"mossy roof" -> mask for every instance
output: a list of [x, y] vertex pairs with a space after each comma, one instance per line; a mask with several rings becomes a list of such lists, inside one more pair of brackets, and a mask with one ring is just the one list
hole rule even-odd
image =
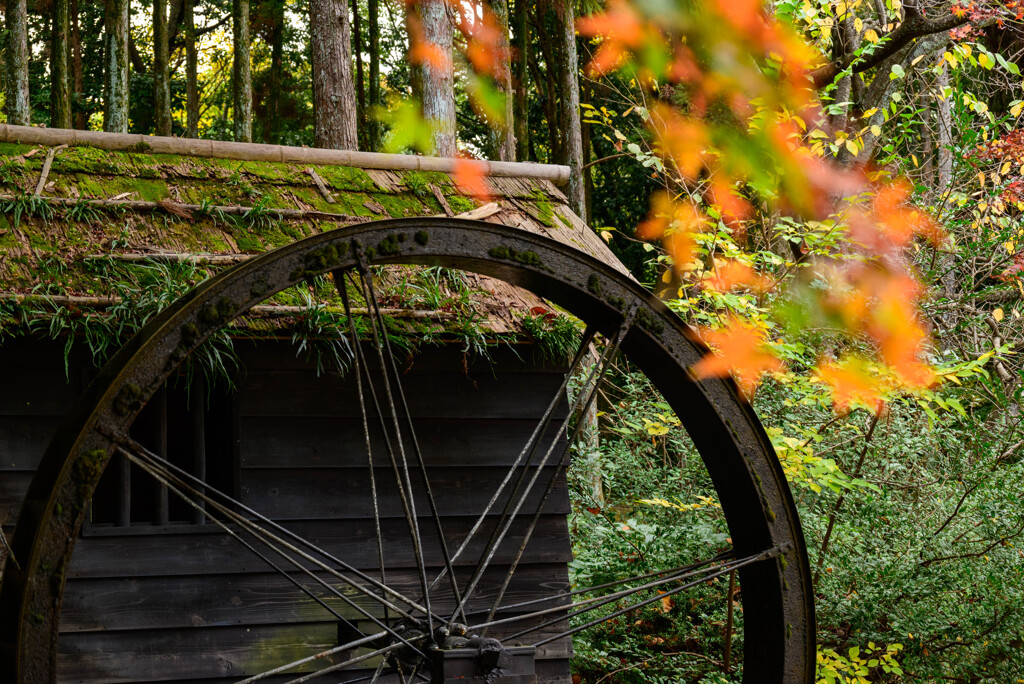
[[[84, 306], [97, 305], [117, 295], [117, 285], [91, 265], [98, 258], [136, 262], [143, 254], [162, 259], [190, 256], [227, 264], [340, 225], [386, 218], [463, 214], [480, 206], [449, 173], [359, 168], [350, 166], [294, 164], [111, 150], [85, 145], [51, 147], [0, 141], [0, 292], [0, 301], [19, 295], [35, 298], [41, 293]], [[485, 210], [485, 219], [547, 235], [621, 267], [600, 238], [569, 209], [564, 194], [550, 181], [536, 178], [490, 177], [494, 206]], [[545, 303], [529, 293], [482, 276], [468, 275], [468, 280], [485, 329], [497, 333], [517, 331], [519, 315]], [[259, 221], [260, 214], [272, 209], [299, 211], [279, 219]], [[412, 298], [390, 297], [388, 307], [424, 307]], [[84, 199], [111, 200], [130, 203], [112, 207], [85, 207]], [[53, 158], [38, 200], [32, 199], [50, 152]], [[234, 216], [225, 216], [209, 207], [236, 208]], [[259, 207], [247, 220], [240, 217], [246, 207]], [[326, 194], [318, 187], [314, 173], [326, 187]], [[437, 315], [436, 322], [443, 328], [446, 316]], [[295, 303], [285, 295], [277, 303]]]

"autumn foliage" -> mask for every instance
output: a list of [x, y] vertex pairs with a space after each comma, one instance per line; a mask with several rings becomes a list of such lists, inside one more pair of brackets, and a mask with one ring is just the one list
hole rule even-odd
[[[580, 20], [579, 31], [601, 41], [589, 69], [593, 75], [628, 70], [653, 94], [647, 120], [652, 150], [666, 167], [666, 190], [654, 195], [649, 217], [637, 227], [638, 238], [660, 241], [685, 284], [700, 233], [717, 230], [719, 221], [740, 237], [757, 201], [801, 221], [834, 221], [847, 238], [832, 258], [820, 258], [809, 267], [829, 286], [804, 291], [820, 317], [855, 338], [869, 338], [884, 375], [868, 371], [868, 360], [856, 354], [841, 362], [823, 361], [816, 375], [832, 387], [836, 405], [843, 409], [855, 399], [868, 406], [877, 406], [885, 384], [893, 380], [909, 388], [928, 386], [935, 379], [927, 364], [928, 334], [915, 306], [922, 291], [902, 253], [916, 239], [940, 243], [942, 232], [925, 213], [911, 205], [906, 183], [872, 180], [862, 167], [840, 164], [810, 148], [805, 133], [822, 115], [806, 74], [823, 60], [792, 31], [764, 15], [757, 1], [708, 0], [689, 12], [680, 5], [677, 13], [645, 15], [642, 6], [616, 0], [603, 12]], [[761, 326], [731, 313], [700, 332], [715, 352], [692, 368], [697, 378], [733, 375], [745, 394], [752, 395], [762, 374], [778, 371], [783, 365]], [[737, 288], [770, 289], [773, 281], [744, 264], [720, 264], [702, 285], [721, 291]], [[683, 106], [664, 104], [656, 95], [670, 88], [685, 93]], [[726, 108], [730, 116], [722, 123], [721, 109]], [[769, 159], [770, 172], [757, 165]]]

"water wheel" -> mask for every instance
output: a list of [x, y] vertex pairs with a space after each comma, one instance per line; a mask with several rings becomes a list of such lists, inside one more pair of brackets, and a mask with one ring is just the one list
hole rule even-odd
[[[101, 475], [115, 454], [147, 472], [162, 488], [217, 524], [338, 623], [338, 644], [320, 653], [266, 664], [262, 670], [241, 672], [232, 681], [298, 681], [331, 675], [331, 681], [446, 681], [461, 677], [493, 682], [538, 682], [532, 659], [536, 649], [587, 626], [589, 609], [616, 604], [613, 616], [735, 571], [742, 589], [744, 682], [812, 682], [815, 668], [814, 617], [810, 575], [798, 517], [781, 468], [756, 417], [729, 380], [694, 381], [687, 369], [706, 352], [689, 329], [657, 299], [607, 265], [546, 237], [499, 225], [464, 220], [428, 218], [374, 222], [323, 233], [253, 258], [206, 281], [149, 322], [95, 378], [54, 437], [33, 480], [22, 509], [0, 595], [0, 645], [6, 682], [56, 682], [62, 596], [75, 547]], [[357, 568], [228, 493], [221, 492], [134, 440], [129, 430], [147, 403], [192, 352], [220, 328], [275, 293], [311, 277], [331, 272], [348, 306], [346, 283], [366, 295], [373, 345], [353, 343], [353, 375], [366, 421], [378, 421], [391, 436], [369, 461], [380, 569]], [[478, 524], [461, 537], [441, 531], [436, 506], [442, 492], [430, 487], [431, 468], [419, 452], [399, 374], [391, 359], [368, 268], [385, 264], [440, 265], [493, 276], [547, 298], [587, 324], [567, 377], [585, 378], [571, 400], [563, 382], [515, 462], [488, 497], [479, 519], [502, 512], [492, 530]], [[618, 580], [599, 597], [561, 586], [544, 598], [513, 606], [501, 603], [540, 511], [564, 462], [567, 445], [579, 430], [570, 419], [588, 408], [610, 357], [620, 351], [652, 381], [678, 415], [702, 457], [723, 509], [733, 545], [728, 551], [679, 567]], [[385, 569], [394, 550], [382, 541], [374, 472], [388, 473], [407, 530], [405, 548], [416, 560], [416, 581], [410, 586], [389, 586]], [[497, 547], [513, 538], [518, 554], [505, 568], [498, 599], [482, 609], [475, 594]], [[603, 338], [601, 359], [584, 369], [584, 352], [597, 335]], [[372, 384], [366, 374], [376, 362], [383, 375]], [[443, 559], [440, 569], [426, 567], [425, 554]], [[570, 405], [566, 417], [557, 417], [559, 402]]]

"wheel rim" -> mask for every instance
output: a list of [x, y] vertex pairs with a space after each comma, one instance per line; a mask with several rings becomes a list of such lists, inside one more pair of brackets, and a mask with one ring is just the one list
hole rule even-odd
[[760, 423], [729, 380], [694, 382], [687, 371], [706, 351], [693, 335], [662, 303], [611, 267], [554, 240], [501, 225], [453, 219], [405, 219], [363, 224], [317, 235], [256, 257], [205, 282], [148, 323], [101, 372], [65, 420], [38, 467], [23, 506], [12, 547], [22, 567], [6, 570], [0, 590], [0, 640], [11, 681], [55, 681], [59, 615], [66, 570], [94, 488], [116, 445], [113, 436], [125, 435], [142, 407], [187, 356], [220, 327], [278, 291], [321, 273], [392, 263], [446, 266], [496, 277], [552, 300], [610, 339], [623, 330], [620, 349], [653, 381], [682, 421], [702, 457], [720, 498], [737, 556], [748, 558], [771, 550], [773, 558], [746, 565], [739, 570], [744, 596], [745, 660], [757, 666], [745, 668], [745, 681], [812, 682], [815, 664], [813, 603], [809, 570], [797, 514], [783, 474]]

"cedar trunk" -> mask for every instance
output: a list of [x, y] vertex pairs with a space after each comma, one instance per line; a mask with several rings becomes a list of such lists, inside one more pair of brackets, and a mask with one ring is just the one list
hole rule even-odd
[[52, 16], [51, 77], [51, 115], [50, 126], [56, 128], [72, 128], [71, 99], [69, 36], [70, 32], [70, 15], [69, 0], [54, 0]]
[[104, 95], [104, 130], [110, 132], [127, 133], [129, 124], [129, 48], [128, 41], [130, 0], [105, 0], [104, 69], [105, 74]]
[[501, 161], [516, 161], [516, 148], [514, 132], [513, 103], [513, 95], [510, 60], [511, 56], [509, 41], [509, 13], [507, 0], [484, 0], [494, 16], [501, 34], [498, 44], [498, 58], [495, 78], [497, 89], [502, 93], [504, 106], [503, 121], [494, 122], [491, 131], [491, 141], [497, 157]]
[[[424, 62], [421, 70], [422, 78], [422, 94], [423, 116], [435, 126], [434, 138], [435, 154], [440, 157], [454, 157], [456, 153], [456, 116], [452, 68], [438, 68]], [[423, 28], [423, 39], [429, 44], [435, 45], [445, 55], [451, 56], [453, 44], [453, 28], [447, 0], [422, 0], [419, 5], [420, 17]]]
[[5, 94], [7, 123], [17, 125], [30, 125], [29, 87], [28, 66], [29, 59], [26, 0], [7, 0], [5, 5], [6, 31], [5, 51], [6, 61], [6, 90]]
[[87, 125], [86, 113], [81, 105], [84, 92], [83, 60], [81, 39], [79, 5], [77, 0], [71, 0], [70, 14], [71, 18], [72, 64], [73, 96], [73, 127], [84, 131]]
[[528, 16], [529, 12], [526, 0], [516, 0], [514, 8], [515, 12], [514, 21], [514, 62], [515, 76], [514, 80], [515, 90], [515, 110], [517, 114], [514, 118], [514, 133], [516, 148], [516, 159], [521, 160], [529, 159], [529, 123], [528, 90], [529, 85], [528, 64], [528, 52], [530, 47], [529, 26]]
[[283, 81], [283, 53], [285, 20], [283, 0], [273, 0], [271, 7], [271, 28], [270, 32], [271, 52], [271, 63], [268, 81], [266, 109], [266, 122], [264, 126], [264, 141], [270, 143], [279, 143], [281, 126], [281, 93]]
[[171, 135], [172, 127], [170, 96], [170, 77], [168, 59], [168, 39], [167, 0], [153, 0], [153, 23], [154, 57], [153, 63], [155, 96], [154, 100], [155, 108], [155, 127], [157, 135], [166, 136]]
[[369, 117], [369, 151], [379, 151], [381, 143], [380, 127], [376, 114], [376, 108], [381, 105], [381, 98], [379, 60], [380, 49], [379, 40], [379, 23], [378, 0], [368, 0], [368, 19], [370, 62], [369, 69], [369, 95], [370, 105], [373, 109], [373, 115]]
[[316, 147], [335, 149], [357, 149], [356, 105], [351, 63], [351, 36], [347, 3], [343, 0], [310, 0], [311, 49], [314, 97], [314, 143]]
[[363, 42], [361, 17], [358, 2], [355, 2], [352, 7], [353, 33], [353, 38], [356, 66], [356, 89], [358, 106], [357, 111], [357, 131], [361, 149], [367, 149], [367, 142], [366, 138], [367, 132], [367, 108], [363, 58]]
[[250, 51], [250, 0], [233, 0], [232, 9], [233, 49], [233, 108], [234, 140], [240, 142], [252, 142], [252, 93]]
[[585, 215], [585, 201], [582, 169], [583, 163], [577, 51], [575, 31], [574, 3], [569, 0], [552, 0], [556, 20], [557, 32], [555, 39], [559, 58], [558, 65], [558, 80], [561, 97], [559, 99], [559, 119], [563, 130], [562, 146], [563, 156], [562, 161], [570, 167], [567, 194], [570, 206], [577, 215], [581, 217]]
[[197, 71], [198, 67], [197, 58], [193, 0], [184, 0], [185, 41], [186, 59], [186, 138], [198, 138], [199, 100]]

